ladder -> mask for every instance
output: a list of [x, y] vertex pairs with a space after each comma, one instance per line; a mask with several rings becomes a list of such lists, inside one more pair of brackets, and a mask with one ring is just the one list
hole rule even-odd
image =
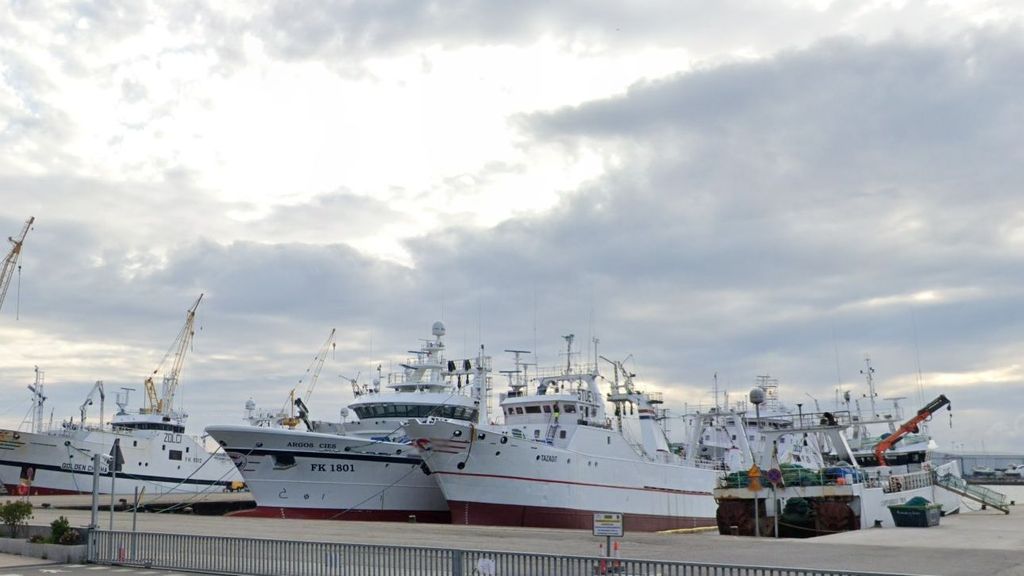
[[546, 435], [545, 441], [548, 445], [552, 445], [554, 443], [556, 432], [559, 428], [559, 424], [554, 422], [549, 425]]
[[986, 487], [967, 483], [964, 479], [952, 474], [936, 475], [935, 480], [936, 485], [956, 494], [980, 502], [983, 506], [990, 506], [1007, 514], [1010, 513], [1008, 497], [1004, 494]]

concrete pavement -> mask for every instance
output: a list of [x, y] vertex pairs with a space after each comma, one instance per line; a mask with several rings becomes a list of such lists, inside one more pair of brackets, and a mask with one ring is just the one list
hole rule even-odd
[[[1024, 508], [1009, 515], [990, 511], [968, 512], [943, 518], [939, 527], [872, 529], [807, 540], [781, 540], [732, 537], [711, 533], [677, 534], [627, 533], [621, 541], [621, 557], [752, 565], [763, 565], [955, 576], [1024, 575]], [[448, 525], [295, 520], [155, 514], [138, 514], [138, 528], [143, 531], [260, 538], [518, 551], [575, 555], [597, 555], [602, 540], [585, 531]], [[60, 515], [66, 515], [76, 527], [89, 524], [89, 512], [77, 510], [36, 509], [33, 524], [45, 524]], [[115, 529], [130, 530], [131, 513], [115, 513]], [[101, 513], [100, 526], [108, 527], [108, 513]]]

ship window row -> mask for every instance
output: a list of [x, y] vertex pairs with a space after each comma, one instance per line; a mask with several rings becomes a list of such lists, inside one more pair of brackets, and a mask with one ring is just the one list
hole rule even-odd
[[[576, 404], [562, 404], [560, 405], [533, 405], [509, 407], [505, 408], [506, 415], [538, 414], [542, 412], [547, 414], [563, 412], [568, 413], [576, 413]], [[586, 406], [582, 406], [581, 411], [585, 416], [589, 415], [589, 410]]]
[[369, 404], [353, 408], [357, 415], [362, 420], [374, 418], [390, 417], [399, 418], [425, 418], [430, 416], [464, 420], [476, 420], [477, 410], [469, 407], [446, 405], [428, 405], [416, 404], [412, 405], [390, 404]]
[[169, 431], [177, 433], [184, 433], [184, 426], [180, 426], [171, 424], [163, 423], [135, 422], [133, 423], [123, 423], [115, 424], [115, 427], [142, 430], [160, 430]]

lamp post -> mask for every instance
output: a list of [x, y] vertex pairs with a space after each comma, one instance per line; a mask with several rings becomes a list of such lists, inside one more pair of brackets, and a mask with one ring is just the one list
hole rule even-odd
[[[757, 455], [755, 465], [759, 467], [761, 458], [761, 452], [763, 452], [763, 435], [759, 412], [759, 407], [765, 400], [765, 393], [762, 388], [756, 387], [749, 392], [749, 400], [755, 407], [755, 411], [757, 430], [758, 435], [757, 442], [760, 450]], [[760, 537], [759, 516], [759, 494], [760, 490], [755, 491], [754, 503], [755, 525], [755, 537]]]

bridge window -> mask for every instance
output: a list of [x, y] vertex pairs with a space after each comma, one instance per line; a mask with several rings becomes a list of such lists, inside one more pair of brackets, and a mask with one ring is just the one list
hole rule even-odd
[[569, 413], [575, 413], [576, 411], [576, 406], [573, 404], [566, 404], [564, 407], [564, 412]]
[[535, 406], [527, 406], [526, 405], [525, 410], [527, 414], [533, 414], [540, 413], [542, 409], [538, 406], [534, 405]]
[[551, 413], [551, 406], [547, 405], [544, 405], [543, 408], [543, 412], [546, 413]]

